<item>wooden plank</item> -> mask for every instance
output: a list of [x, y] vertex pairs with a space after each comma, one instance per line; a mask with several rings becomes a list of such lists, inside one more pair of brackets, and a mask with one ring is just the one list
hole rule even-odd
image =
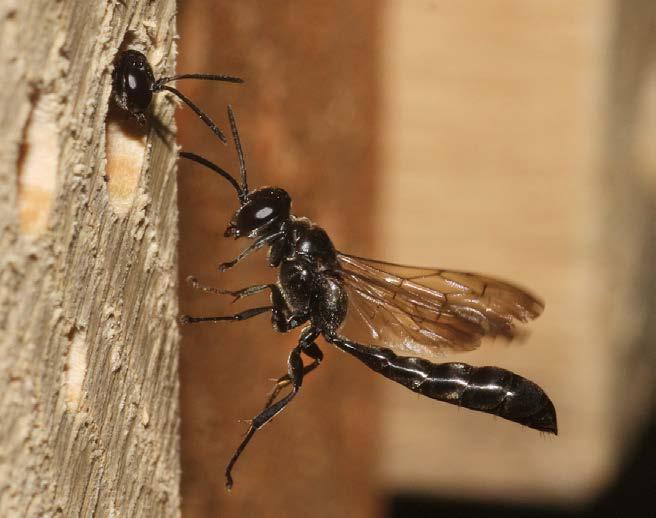
[[[106, 119], [110, 97], [112, 62], [120, 45], [131, 45], [145, 50], [158, 75], [174, 70], [175, 1], [89, 2], [28, 0], [2, 3], [0, 18], [2, 88], [0, 92], [0, 124], [3, 134], [0, 167], [0, 363], [0, 516], [176, 516], [180, 515], [178, 422], [176, 258], [177, 224], [174, 146], [157, 138], [131, 137], [108, 126], [118, 124], [115, 116]], [[160, 98], [155, 112], [175, 136], [172, 101]]]
[[387, 384], [384, 416], [382, 474], [387, 488], [499, 499], [573, 501], [589, 497], [607, 481], [617, 454], [613, 421], [613, 355], [603, 312], [607, 274], [599, 240], [604, 232], [602, 170], [610, 15], [607, 2], [531, 2], [501, 0], [484, 2], [389, 2], [385, 23], [383, 181], [380, 204], [383, 256], [390, 261], [435, 265], [495, 274], [529, 287], [546, 299], [546, 312], [533, 326], [529, 341], [521, 346], [490, 345], [476, 352], [444, 359], [502, 366], [536, 381], [550, 394], [558, 411], [560, 435], [554, 439], [486, 415], [437, 404]]
[[[371, 207], [377, 194], [373, 177], [377, 167], [375, 142], [371, 137], [377, 121], [377, 66], [379, 5], [371, 0], [351, 2], [348, 10], [337, 4], [315, 3], [270, 4], [254, 2], [219, 3], [200, 0], [185, 0], [180, 17], [181, 41], [180, 70], [231, 73], [246, 78], [244, 87], [186, 82], [183, 88], [226, 129], [226, 103], [233, 102], [245, 148], [251, 186], [278, 185], [288, 190], [294, 201], [294, 214], [308, 216], [326, 228], [339, 248], [364, 252], [373, 243]], [[265, 316], [246, 323], [202, 326], [184, 329], [182, 360], [183, 505], [186, 516], [367, 516], [373, 514], [372, 465], [377, 398], [370, 385], [371, 376], [356, 362], [322, 345], [326, 358], [320, 369], [305, 380], [300, 394], [283, 414], [257, 434], [234, 470], [235, 486], [230, 496], [224, 490], [224, 467], [247, 427], [240, 419], [251, 419], [259, 410], [272, 386], [270, 379], [285, 373], [287, 356], [298, 334], [276, 336]], [[247, 243], [234, 244], [221, 237], [238, 202], [228, 184], [200, 168], [181, 163], [180, 194], [181, 226], [181, 279], [191, 274], [210, 284], [234, 289], [274, 277], [261, 253], [226, 274], [217, 274], [216, 265], [231, 258]], [[223, 147], [189, 111], [181, 113], [182, 144], [234, 172], [238, 171], [233, 147]], [[191, 314], [224, 314], [265, 301], [266, 297], [235, 304], [182, 287], [181, 307]]]

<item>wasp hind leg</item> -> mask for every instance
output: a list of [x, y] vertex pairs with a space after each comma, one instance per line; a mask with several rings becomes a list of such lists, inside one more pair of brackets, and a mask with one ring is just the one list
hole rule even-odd
[[[308, 364], [303, 367], [303, 373], [304, 377], [317, 368], [323, 359], [323, 353], [316, 344], [317, 343], [311, 342], [306, 349], [301, 350], [305, 355], [313, 359], [312, 363]], [[275, 387], [269, 396], [264, 406], [265, 409], [269, 407], [283, 389], [292, 383], [289, 373], [277, 378]]]
[[[301, 387], [306, 368], [303, 364], [300, 353], [306, 350], [312, 351], [308, 355], [317, 354], [314, 348], [318, 349], [313, 342], [315, 338], [319, 335], [319, 331], [311, 327], [309, 327], [304, 330], [299, 339], [298, 345], [291, 351], [288, 361], [288, 378], [292, 388], [290, 392], [284, 397], [275, 403], [271, 404], [272, 398], [266, 403], [268, 403], [264, 410], [253, 419], [245, 436], [231, 458], [226, 468], [225, 474], [226, 480], [226, 487], [229, 491], [233, 485], [233, 480], [231, 474], [235, 464], [250, 441], [257, 431], [269, 422], [287, 406], [296, 395]], [[284, 381], [287, 377], [283, 376], [280, 381]]]

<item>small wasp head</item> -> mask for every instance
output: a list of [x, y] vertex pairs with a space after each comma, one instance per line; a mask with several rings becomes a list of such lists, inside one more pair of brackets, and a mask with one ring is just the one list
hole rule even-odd
[[119, 53], [113, 73], [113, 86], [114, 98], [119, 107], [127, 111], [138, 120], [141, 124], [145, 124], [145, 114], [151, 102], [153, 94], [153, 86], [155, 82], [153, 71], [144, 54], [135, 50], [129, 50]]

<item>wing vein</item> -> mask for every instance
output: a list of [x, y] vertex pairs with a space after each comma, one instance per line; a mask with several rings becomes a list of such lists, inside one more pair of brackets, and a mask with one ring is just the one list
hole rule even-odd
[[387, 346], [402, 354], [421, 354], [427, 356], [446, 351], [465, 351], [478, 347], [482, 338], [501, 336], [510, 340], [519, 334], [516, 324], [525, 322], [538, 316], [544, 307], [541, 301], [526, 291], [512, 284], [483, 275], [439, 269], [417, 268], [366, 259], [339, 253], [340, 273], [347, 291], [348, 307], [344, 329], [347, 336], [364, 332], [365, 338], [375, 342], [371, 345]]

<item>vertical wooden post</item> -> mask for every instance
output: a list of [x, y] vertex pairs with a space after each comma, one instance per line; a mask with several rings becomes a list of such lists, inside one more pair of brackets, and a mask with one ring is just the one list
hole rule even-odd
[[[309, 217], [328, 230], [338, 248], [365, 255], [372, 254], [375, 195], [376, 137], [379, 2], [369, 0], [350, 2], [348, 6], [323, 2], [264, 3], [251, 1], [224, 3], [201, 0], [185, 0], [180, 17], [182, 71], [210, 71], [241, 75], [247, 82], [242, 86], [187, 82], [188, 93], [226, 128], [226, 103], [233, 103], [245, 149], [250, 186], [278, 185], [292, 195], [294, 214]], [[300, 394], [280, 416], [258, 433], [235, 468], [235, 486], [230, 496], [224, 491], [224, 466], [247, 428], [241, 420], [251, 418], [260, 410], [275, 377], [285, 373], [288, 354], [299, 334], [276, 335], [265, 315], [246, 322], [184, 328], [182, 356], [182, 430], [183, 500], [186, 516], [370, 516], [374, 511], [372, 480], [377, 401], [374, 377], [356, 361], [319, 342], [327, 357], [319, 369], [305, 380]], [[181, 276], [194, 275], [209, 284], [235, 289], [275, 277], [260, 253], [221, 275], [216, 265], [233, 257], [246, 241], [234, 243], [221, 237], [238, 203], [234, 192], [223, 180], [197, 166], [181, 163], [180, 184], [181, 236]], [[224, 148], [189, 112], [181, 112], [182, 147], [206, 156], [232, 172], [238, 172], [233, 145]], [[225, 314], [266, 301], [255, 297], [231, 306], [228, 300], [182, 287], [181, 310], [193, 314]]]
[[[177, 224], [174, 145], [138, 128], [131, 134], [117, 115], [107, 116], [111, 85], [112, 60], [121, 45], [143, 49], [158, 74], [174, 70], [175, 1], [95, 2], [26, 0], [4, 3], [0, 10], [0, 77], [0, 127], [2, 131], [0, 170], [0, 479], [0, 516], [178, 516], [179, 497], [176, 263]], [[172, 129], [173, 102], [159, 98], [155, 110], [163, 125]]]

